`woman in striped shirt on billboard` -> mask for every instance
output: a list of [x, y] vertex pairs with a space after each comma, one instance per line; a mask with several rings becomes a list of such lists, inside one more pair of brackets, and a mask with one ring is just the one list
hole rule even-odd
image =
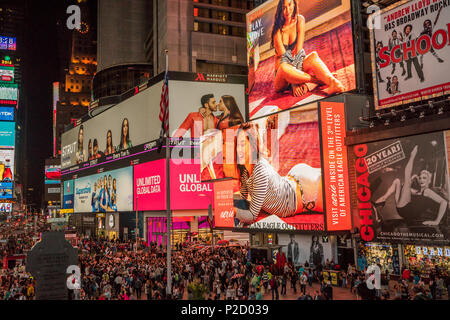
[[280, 176], [266, 159], [260, 157], [259, 150], [259, 140], [257, 132], [257, 125], [251, 124], [244, 124], [240, 126], [236, 135], [235, 151], [240, 184], [240, 191], [242, 198], [246, 200], [250, 199], [243, 208], [238, 205], [236, 216], [242, 223], [253, 223], [257, 218], [261, 211], [283, 218], [306, 212], [323, 212], [321, 172], [321, 168], [313, 168], [306, 164], [301, 163], [296, 165], [288, 172], [287, 176]]

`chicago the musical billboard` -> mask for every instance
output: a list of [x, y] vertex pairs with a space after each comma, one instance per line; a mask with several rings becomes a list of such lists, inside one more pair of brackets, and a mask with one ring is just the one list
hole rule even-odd
[[357, 145], [353, 149], [357, 189], [358, 211], [354, 213], [359, 216], [359, 223], [355, 226], [359, 227], [362, 240], [367, 241], [392, 242], [449, 243], [448, 218], [450, 209], [449, 174], [448, 159], [449, 155], [450, 131], [418, 135], [386, 140]]

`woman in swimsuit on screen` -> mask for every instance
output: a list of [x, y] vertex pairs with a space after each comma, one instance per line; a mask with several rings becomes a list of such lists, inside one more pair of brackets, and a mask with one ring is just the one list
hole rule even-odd
[[291, 88], [293, 96], [302, 96], [315, 88], [319, 84], [324, 84], [328, 86], [324, 91], [328, 94], [339, 93], [345, 90], [344, 86], [331, 72], [315, 51], [307, 55], [303, 48], [305, 37], [305, 18], [298, 13], [297, 0], [279, 0], [274, 20], [274, 24], [272, 32], [272, 44], [276, 50], [275, 59], [275, 75], [274, 86], [276, 91], [282, 91]]

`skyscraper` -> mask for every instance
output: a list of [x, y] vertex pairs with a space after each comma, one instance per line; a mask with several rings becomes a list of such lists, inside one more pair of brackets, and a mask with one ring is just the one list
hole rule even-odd
[[96, 100], [105, 97], [119, 95], [149, 79], [151, 77], [153, 70], [151, 61], [147, 61], [145, 55], [144, 44], [148, 31], [151, 27], [153, 18], [152, 11], [152, 0], [117, 0], [113, 1], [105, 0], [98, 0], [98, 41], [97, 45], [98, 61], [97, 72], [93, 81], [93, 98]]
[[154, 1], [153, 11], [154, 15], [153, 26], [148, 35], [146, 45], [147, 57], [153, 56], [153, 63], [155, 67], [155, 74], [162, 72], [165, 67], [165, 50], [169, 50], [169, 70], [180, 71], [239, 74], [247, 74], [246, 33], [246, 13], [253, 9], [255, 4], [255, 0], [168, 0], [166, 1]]

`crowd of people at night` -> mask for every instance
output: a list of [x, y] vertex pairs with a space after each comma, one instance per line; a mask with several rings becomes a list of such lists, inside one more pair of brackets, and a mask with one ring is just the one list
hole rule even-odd
[[[167, 294], [167, 266], [166, 248], [155, 243], [146, 244], [142, 241], [137, 249], [134, 241], [113, 241], [86, 237], [80, 239], [78, 243], [79, 254], [78, 258], [81, 275], [78, 286], [68, 292], [68, 299], [79, 300], [157, 300], [178, 299], [198, 300], [202, 299], [215, 300], [240, 300], [285, 299], [310, 300], [336, 300], [336, 287], [347, 290], [353, 299], [372, 300], [418, 300], [449, 299], [450, 283], [448, 270], [441, 270], [431, 276], [427, 284], [419, 274], [413, 274], [405, 268], [400, 278], [389, 291], [385, 282], [381, 290], [369, 289], [366, 279], [370, 276], [350, 265], [344, 270], [332, 261], [326, 261], [325, 265], [310, 266], [307, 261], [303, 265], [294, 267], [290, 262], [274, 264], [266, 261], [251, 261], [248, 246], [230, 245], [203, 246], [186, 243], [175, 246], [172, 252], [172, 294]], [[23, 220], [0, 224], [0, 256], [2, 263], [7, 256], [26, 254], [39, 239], [36, 235], [51, 228], [42, 220], [34, 227], [30, 227], [30, 220]], [[0, 300], [35, 300], [35, 279], [25, 271], [25, 259], [22, 264], [6, 268], [2, 267], [0, 281]], [[339, 271], [338, 286], [333, 286], [323, 272], [327, 270]]]

